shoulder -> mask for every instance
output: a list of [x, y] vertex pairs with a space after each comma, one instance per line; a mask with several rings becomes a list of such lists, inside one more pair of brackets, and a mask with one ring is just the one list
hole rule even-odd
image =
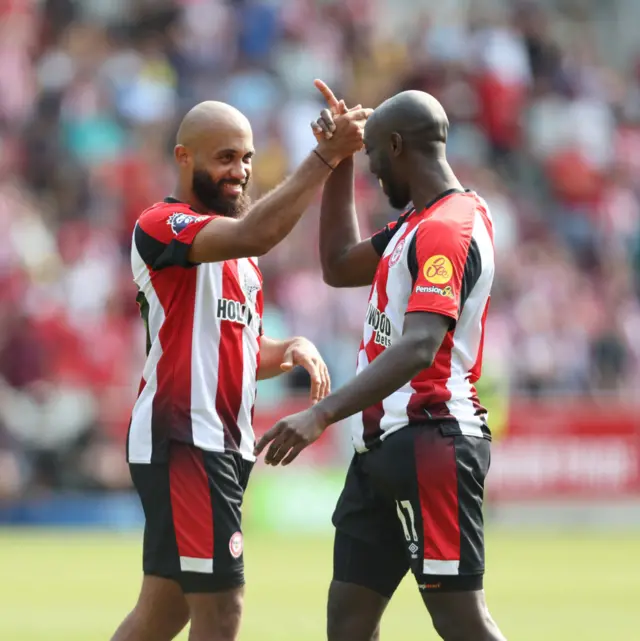
[[466, 236], [470, 234], [474, 224], [477, 212], [483, 208], [481, 201], [472, 191], [453, 195], [434, 213], [419, 223], [418, 228], [421, 234], [445, 234]]
[[383, 228], [372, 235], [371, 242], [376, 252], [381, 257], [387, 246], [393, 237], [407, 220], [410, 215], [414, 212], [414, 208], [412, 207], [401, 214], [398, 219], [389, 223]]
[[153, 205], [141, 213], [137, 222], [137, 227], [146, 234], [163, 243], [169, 243], [175, 238], [188, 226], [201, 220], [209, 220], [211, 216], [197, 213], [186, 204], [173, 202], [169, 203], [161, 202]]

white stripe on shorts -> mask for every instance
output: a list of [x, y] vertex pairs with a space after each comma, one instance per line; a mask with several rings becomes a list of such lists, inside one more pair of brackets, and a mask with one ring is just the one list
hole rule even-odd
[[459, 575], [459, 568], [460, 560], [436, 560], [424, 559], [423, 569], [423, 573], [430, 575]]
[[213, 574], [213, 559], [186, 557], [180, 556], [180, 563], [181, 571], [186, 572], [193, 572], [207, 574]]

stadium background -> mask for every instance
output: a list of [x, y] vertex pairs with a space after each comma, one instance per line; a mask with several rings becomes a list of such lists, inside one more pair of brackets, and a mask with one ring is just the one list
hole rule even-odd
[[[131, 226], [141, 210], [170, 192], [172, 135], [181, 116], [197, 101], [216, 98], [238, 106], [252, 122], [258, 152], [254, 172], [255, 196], [275, 186], [314, 144], [307, 125], [321, 107], [311, 81], [320, 76], [349, 102], [372, 106], [401, 89], [428, 90], [442, 101], [452, 122], [448, 156], [463, 182], [489, 200], [495, 221], [498, 269], [487, 332], [482, 390], [497, 435], [488, 490], [488, 601], [509, 639], [578, 641], [632, 639], [640, 627], [637, 603], [640, 593], [640, 412], [636, 391], [640, 384], [640, 57], [636, 36], [640, 5], [636, 0], [564, 0], [529, 2], [486, 0], [237, 0], [0, 0], [0, 425], [0, 638], [7, 641], [106, 640], [135, 597], [140, 567], [139, 509], [131, 496], [122, 443], [141, 370], [144, 342], [129, 266]], [[329, 516], [350, 456], [346, 425], [335, 427], [289, 471], [257, 469], [247, 496], [247, 612], [242, 639], [323, 639], [324, 595], [331, 569]], [[336, 387], [352, 376], [367, 292], [329, 290], [318, 273], [316, 204], [286, 241], [261, 262], [266, 282], [266, 333], [276, 336], [303, 334], [315, 340], [328, 363]], [[382, 627], [387, 638], [435, 639], [412, 584], [406, 580]], [[306, 377], [296, 375], [260, 384], [257, 430], [305, 403]], [[365, 234], [395, 217], [359, 158], [357, 181], [359, 212]]]

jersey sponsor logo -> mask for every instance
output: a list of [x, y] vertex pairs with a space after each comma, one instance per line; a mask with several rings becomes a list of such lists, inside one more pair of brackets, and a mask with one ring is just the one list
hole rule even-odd
[[174, 234], [177, 235], [190, 224], [198, 220], [199, 216], [183, 213], [179, 213], [177, 212], [170, 215], [167, 221], [167, 223], [171, 228]]
[[259, 331], [260, 319], [253, 309], [248, 305], [235, 300], [220, 297], [217, 301], [216, 317], [219, 319], [238, 323], [252, 328], [256, 331]]
[[243, 537], [241, 532], [237, 530], [231, 537], [229, 543], [229, 549], [231, 554], [234, 558], [238, 558], [242, 555], [243, 549]]
[[443, 288], [432, 286], [416, 286], [415, 291], [416, 293], [420, 293], [435, 294], [451, 298], [453, 298], [453, 292], [451, 286], [447, 286]]
[[390, 347], [391, 343], [391, 323], [387, 315], [379, 310], [374, 305], [369, 304], [366, 320], [367, 324], [373, 328], [375, 333], [374, 343], [386, 347]]
[[451, 280], [453, 273], [453, 269], [451, 261], [445, 255], [433, 255], [424, 263], [423, 270], [424, 278], [429, 282], [438, 285], [447, 283]]
[[429, 583], [419, 584], [418, 586], [419, 590], [423, 591], [430, 590], [438, 590], [442, 587], [441, 583], [437, 582], [439, 583]]
[[402, 254], [405, 244], [405, 240], [403, 237], [397, 244], [393, 251], [389, 260], [389, 266], [390, 268], [397, 264]]

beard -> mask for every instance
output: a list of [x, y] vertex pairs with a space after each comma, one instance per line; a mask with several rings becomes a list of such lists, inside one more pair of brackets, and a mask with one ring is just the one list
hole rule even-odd
[[391, 207], [397, 210], [404, 210], [409, 203], [411, 199], [410, 191], [404, 186], [394, 183], [392, 179], [383, 180], [385, 194]]
[[[251, 203], [251, 198], [247, 192], [249, 184], [249, 180], [244, 181], [226, 180], [214, 181], [206, 171], [199, 169], [195, 169], [193, 174], [192, 185], [193, 192], [198, 199], [209, 211], [226, 217], [237, 218], [241, 217], [249, 207]], [[235, 184], [242, 185], [242, 191], [241, 195], [229, 197], [224, 194], [224, 188], [225, 184]]]
[[390, 161], [387, 157], [383, 157], [381, 164], [379, 178], [382, 180], [389, 203], [394, 209], [401, 210], [407, 206], [411, 198], [410, 192], [407, 186], [399, 184], [394, 180]]
[[389, 182], [388, 187], [388, 200], [392, 208], [397, 210], [401, 210], [406, 208], [410, 201], [410, 194], [403, 189], [396, 186]]

